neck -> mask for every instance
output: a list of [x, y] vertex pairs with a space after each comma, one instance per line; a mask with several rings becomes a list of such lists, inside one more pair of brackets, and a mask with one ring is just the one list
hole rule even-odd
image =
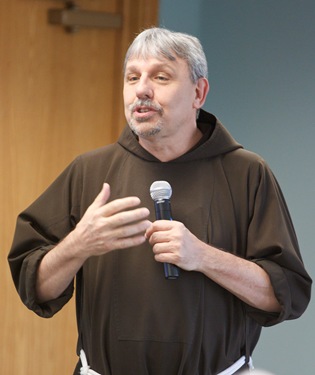
[[168, 139], [161, 137], [157, 135], [151, 137], [143, 138], [139, 138], [139, 143], [143, 148], [162, 162], [167, 162], [175, 159], [179, 157], [187, 152], [194, 146], [198, 143], [202, 136], [202, 132], [196, 127], [190, 135], [176, 141], [172, 139]]

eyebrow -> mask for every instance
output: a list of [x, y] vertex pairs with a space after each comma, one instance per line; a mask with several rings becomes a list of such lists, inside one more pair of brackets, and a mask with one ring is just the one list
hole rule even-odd
[[[170, 64], [162, 62], [157, 62], [150, 65], [150, 69], [156, 70], [159, 69], [165, 70], [166, 69], [171, 71], [174, 73], [176, 73], [177, 69], [173, 68]], [[126, 69], [126, 73], [132, 71], [139, 70], [139, 69], [138, 65], [134, 64], [131, 63], [129, 66], [127, 63]]]

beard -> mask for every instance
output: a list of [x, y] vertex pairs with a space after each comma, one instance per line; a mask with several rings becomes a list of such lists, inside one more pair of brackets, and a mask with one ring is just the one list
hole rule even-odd
[[151, 137], [157, 134], [161, 131], [162, 127], [162, 121], [159, 121], [154, 124], [150, 124], [145, 121], [135, 121], [135, 120], [131, 118], [129, 122], [129, 126], [130, 128], [136, 136], [145, 138], [147, 137]]
[[[151, 137], [159, 133], [162, 129], [162, 121], [161, 117], [163, 113], [162, 107], [153, 103], [149, 100], [138, 100], [137, 102], [129, 106], [129, 110], [131, 114], [131, 116], [128, 122], [129, 126], [135, 135], [139, 137]], [[139, 118], [136, 119], [133, 115], [135, 109], [140, 106], [145, 106], [154, 109], [155, 113], [153, 116], [151, 115], [147, 117]], [[155, 121], [151, 121], [154, 119], [151, 117], [156, 117], [159, 116], [159, 118]]]

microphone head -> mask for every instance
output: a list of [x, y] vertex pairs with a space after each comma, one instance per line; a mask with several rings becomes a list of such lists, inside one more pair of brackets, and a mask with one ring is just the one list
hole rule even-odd
[[150, 192], [151, 198], [155, 201], [170, 199], [170, 198], [172, 194], [172, 189], [170, 184], [166, 181], [157, 181], [153, 182], [150, 188]]

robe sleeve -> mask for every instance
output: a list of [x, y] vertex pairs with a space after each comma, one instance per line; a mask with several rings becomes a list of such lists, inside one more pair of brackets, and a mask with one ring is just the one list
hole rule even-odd
[[270, 326], [285, 320], [298, 318], [305, 310], [310, 300], [311, 288], [312, 281], [305, 268], [302, 259], [297, 239], [290, 215], [280, 188], [273, 174], [268, 166], [262, 160], [258, 167], [252, 175], [251, 178], [255, 175], [256, 182], [252, 181], [251, 185], [256, 187], [248, 200], [252, 202], [250, 212], [250, 219], [247, 237], [247, 258], [262, 267], [269, 275], [276, 296], [282, 308], [280, 314], [271, 314], [248, 307], [248, 313], [252, 317], [260, 324], [264, 326]]
[[57, 299], [41, 304], [37, 303], [35, 290], [37, 270], [40, 263], [45, 254], [60, 242], [69, 232], [73, 230], [79, 219], [81, 187], [82, 187], [80, 168], [78, 166], [77, 159], [66, 169], [39, 198], [18, 216], [12, 246], [8, 256], [9, 264], [15, 286], [23, 303], [31, 310], [40, 316], [47, 318], [52, 316], [57, 312], [71, 299], [74, 289], [74, 282], [72, 282], [64, 292]]

